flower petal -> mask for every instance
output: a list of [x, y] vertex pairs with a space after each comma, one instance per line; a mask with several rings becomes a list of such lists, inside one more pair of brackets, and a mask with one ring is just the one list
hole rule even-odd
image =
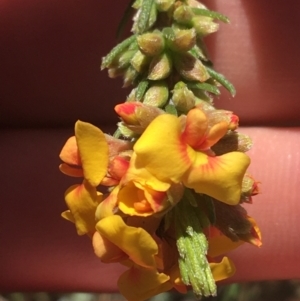
[[219, 235], [214, 235], [213, 237], [209, 237], [209, 241], [208, 256], [213, 258], [219, 256], [228, 252], [240, 246], [245, 242], [241, 240], [237, 241], [233, 241], [229, 238], [217, 230], [218, 234]]
[[156, 268], [154, 256], [158, 253], [158, 247], [156, 243], [151, 236], [151, 235], [141, 228], [131, 227], [126, 225], [121, 217], [116, 215], [115, 215], [104, 218], [97, 223], [96, 228], [100, 235], [104, 237], [110, 241], [118, 247], [128, 255], [132, 261], [141, 266], [148, 268]]
[[155, 270], [151, 270], [137, 267], [134, 266], [125, 272], [121, 275], [118, 281], [118, 286], [122, 295], [128, 300], [133, 301], [143, 301], [151, 297], [163, 292], [170, 290], [173, 286], [169, 280], [171, 278], [163, 273], [159, 273]]
[[210, 157], [203, 153], [197, 151], [196, 160], [183, 178], [183, 182], [186, 186], [193, 189], [197, 192], [206, 194], [218, 200], [231, 205], [235, 205], [239, 203], [241, 195], [241, 191], [242, 181], [247, 168], [250, 163], [249, 157], [242, 153], [238, 152], [232, 152], [216, 157]]
[[232, 261], [227, 257], [223, 257], [222, 261], [219, 263], [210, 263], [210, 267], [215, 281], [220, 281], [228, 278], [234, 275], [234, 274], [236, 270], [234, 265]]
[[248, 220], [252, 225], [251, 232], [248, 234], [243, 235], [239, 235], [239, 238], [246, 242], [247, 242], [257, 247], [261, 247], [262, 245], [261, 236], [261, 232], [256, 222], [253, 218], [248, 216], [247, 218]]
[[73, 136], [69, 138], [63, 147], [59, 156], [62, 161], [68, 164], [72, 165], [81, 166], [81, 162], [79, 154], [76, 140], [75, 136]]
[[[73, 185], [66, 191], [65, 196], [65, 200], [68, 207], [74, 219], [74, 220], [78, 235], [83, 235], [87, 233], [95, 231], [95, 212], [98, 205], [102, 197], [99, 192], [97, 192], [95, 188], [90, 186], [86, 181], [82, 185]], [[64, 214], [63, 217], [69, 217]]]
[[80, 168], [76, 168], [64, 163], [63, 163], [61, 164], [60, 164], [59, 168], [61, 172], [69, 176], [76, 177], [83, 177], [83, 170]]
[[186, 121], [186, 125], [183, 134], [182, 132], [182, 137], [185, 142], [193, 148], [196, 149], [202, 144], [206, 134], [208, 125], [207, 118], [203, 111], [196, 108], [189, 111], [187, 115]]
[[119, 248], [114, 244], [112, 243], [107, 239], [102, 236], [97, 232], [95, 232], [93, 236], [93, 245], [96, 256], [100, 257], [102, 262], [107, 263], [118, 262], [124, 260], [128, 258], [128, 255], [126, 254]]
[[137, 156], [134, 152], [133, 154], [130, 161], [130, 166], [126, 174], [123, 178], [121, 184], [125, 185], [131, 181], [133, 181], [140, 184], [141, 185], [148, 186], [158, 191], [167, 191], [170, 187], [171, 185], [169, 179], [165, 182], [158, 179], [144, 167], [140, 166], [137, 162]]
[[120, 189], [120, 185], [117, 185], [112, 191], [98, 206], [95, 213], [95, 217], [97, 221], [98, 221], [106, 217], [113, 215], [115, 211], [117, 208], [118, 198], [118, 194]]
[[85, 179], [94, 187], [98, 186], [105, 175], [107, 170], [108, 162], [108, 146], [104, 135], [102, 131], [96, 127], [91, 124], [79, 121], [77, 121], [75, 127], [75, 134], [82, 164]]
[[193, 160], [193, 152], [185, 143], [180, 141], [181, 129], [181, 124], [179, 119], [175, 116], [168, 114], [163, 114], [154, 119], [146, 129], [143, 134], [136, 143], [134, 147], [134, 150], [136, 154], [135, 168], [140, 169], [144, 168], [160, 180], [168, 182], [172, 181], [176, 183], [180, 182], [182, 175], [187, 171]]
[[131, 216], [143, 216], [145, 217], [161, 211], [165, 209], [168, 205], [168, 201], [166, 192], [156, 191], [147, 186], [139, 185], [139, 183], [134, 182], [130, 182], [123, 186], [120, 190], [118, 196], [118, 201], [119, 209], [124, 213]]

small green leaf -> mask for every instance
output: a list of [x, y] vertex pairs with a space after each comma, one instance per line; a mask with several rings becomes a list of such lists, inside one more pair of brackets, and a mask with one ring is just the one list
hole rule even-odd
[[140, 14], [138, 18], [137, 25], [137, 33], [140, 34], [144, 33], [147, 29], [152, 7], [154, 0], [143, 0], [142, 5], [140, 9]]
[[188, 88], [191, 89], [199, 89], [207, 91], [216, 95], [220, 95], [220, 91], [219, 90], [216, 86], [206, 83], [187, 83]]
[[102, 70], [105, 68], [109, 67], [109, 66], [116, 58], [118, 56], [123, 52], [125, 51], [128, 46], [136, 40], [136, 36], [134, 35], [131, 36], [123, 41], [112, 49], [102, 60], [101, 69]]
[[141, 101], [141, 100], [143, 97], [149, 84], [149, 81], [145, 80], [140, 81], [137, 87], [135, 96], [137, 101]]
[[230, 21], [228, 17], [224, 15], [217, 12], [205, 9], [197, 8], [192, 8], [192, 11], [197, 15], [205, 16], [210, 18], [219, 20], [225, 23], [229, 23]]
[[232, 96], [235, 96], [236, 92], [235, 88], [234, 88], [233, 84], [230, 83], [225, 77], [225, 76], [217, 72], [211, 68], [206, 66], [207, 71], [212, 78], [214, 79], [222, 85], [230, 92]]

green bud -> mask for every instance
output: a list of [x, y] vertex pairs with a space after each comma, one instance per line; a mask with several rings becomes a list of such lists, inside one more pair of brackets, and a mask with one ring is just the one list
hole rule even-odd
[[180, 52], [186, 52], [188, 51], [195, 46], [196, 42], [196, 32], [194, 28], [190, 29], [182, 30], [175, 30], [174, 33], [174, 38], [169, 39], [169, 46], [172, 50]]
[[173, 91], [173, 95], [172, 100], [177, 110], [178, 110], [183, 113], [186, 113], [194, 107], [196, 98], [192, 91], [188, 89], [185, 83], [183, 82], [178, 82], [175, 86]]
[[133, 4], [132, 5], [133, 8], [135, 9], [139, 9], [140, 8], [142, 4], [142, 0], [135, 0]]
[[173, 19], [180, 24], [187, 25], [192, 25], [191, 21], [194, 16], [194, 14], [192, 10], [189, 6], [185, 5], [179, 5], [175, 10], [173, 14]]
[[145, 71], [150, 62], [150, 58], [144, 54], [139, 50], [137, 51], [136, 51], [130, 62], [132, 66], [137, 72], [141, 73]]
[[176, 55], [175, 59], [174, 60], [174, 64], [177, 71], [181, 76], [187, 80], [192, 81], [196, 81], [203, 82], [207, 80], [210, 77], [205, 67], [201, 62], [200, 60], [199, 60], [189, 53], [183, 53], [185, 54]]
[[130, 66], [126, 71], [124, 75], [124, 82], [123, 87], [127, 87], [133, 84], [136, 79], [138, 75], [138, 73], [134, 68]]
[[144, 104], [150, 105], [156, 107], [162, 107], [167, 103], [169, 95], [169, 91], [167, 83], [165, 81], [161, 81], [159, 82], [155, 82], [155, 84], [150, 87], [145, 94], [143, 101]]
[[108, 76], [111, 78], [115, 78], [121, 76], [123, 76], [124, 75], [126, 71], [125, 69], [113, 68], [109, 68], [108, 71]]
[[118, 126], [118, 130], [120, 131], [121, 135], [122, 135], [127, 138], [132, 138], [137, 135], [122, 122], [120, 122], [116, 125]]
[[161, 12], [165, 12], [167, 11], [174, 5], [175, 1], [176, 0], [157, 0], [155, 1], [157, 9], [157, 10]]
[[137, 40], [140, 51], [144, 54], [148, 56], [155, 56], [161, 53], [163, 50], [165, 46], [164, 38], [162, 34], [158, 31], [156, 32], [146, 33], [137, 37]]
[[194, 8], [206, 9], [206, 6], [196, 0], [186, 0], [187, 5]]
[[164, 52], [159, 55], [154, 57], [151, 62], [149, 68], [148, 79], [153, 80], [159, 80], [167, 78], [170, 74], [172, 70], [172, 61], [168, 53]]
[[194, 18], [193, 16], [192, 22], [193, 26], [198, 34], [201, 36], [206, 36], [217, 31], [219, 28], [219, 24], [215, 23], [212, 18], [203, 16], [195, 16]]
[[144, 105], [140, 107], [137, 107], [136, 112], [135, 110], [136, 117], [140, 124], [140, 126], [143, 130], [144, 131], [149, 124], [158, 116], [165, 113], [164, 111], [158, 108], [151, 105], [146, 105], [142, 104]]
[[129, 50], [125, 52], [119, 57], [118, 62], [118, 63], [117, 67], [121, 69], [127, 68], [129, 66], [130, 62], [136, 51], [137, 50]]

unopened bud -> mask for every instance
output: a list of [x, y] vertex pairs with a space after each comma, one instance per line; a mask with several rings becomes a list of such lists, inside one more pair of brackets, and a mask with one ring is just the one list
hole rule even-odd
[[259, 186], [259, 182], [256, 181], [253, 177], [248, 174], [246, 174], [243, 179], [242, 186], [241, 202], [253, 203], [252, 202], [252, 196], [254, 196], [260, 193]]
[[137, 50], [129, 50], [125, 52], [119, 57], [118, 62], [117, 68], [123, 69], [128, 67], [132, 58], [134, 55], [136, 51]]
[[164, 111], [156, 107], [148, 105], [143, 105], [145, 106], [139, 107], [136, 110], [136, 116], [143, 130], [158, 116], [165, 113]]
[[159, 115], [164, 113], [164, 111], [153, 106], [138, 102], [129, 102], [121, 104], [115, 106], [115, 110], [117, 113], [122, 119], [126, 125], [127, 126], [141, 126], [144, 128], [155, 118]]
[[113, 68], [109, 68], [108, 71], [108, 76], [111, 78], [115, 78], [121, 76], [123, 76], [124, 75], [126, 71], [125, 69]]
[[149, 105], [156, 107], [162, 107], [167, 103], [169, 95], [169, 91], [167, 83], [164, 81], [159, 81], [154, 84], [149, 88], [145, 94], [143, 102], [144, 104]]
[[164, 79], [168, 77], [172, 70], [172, 61], [169, 55], [165, 52], [164, 52], [159, 55], [154, 57], [151, 62], [149, 68], [148, 79], [153, 80], [159, 80]]
[[173, 19], [180, 24], [187, 25], [191, 25], [191, 21], [194, 16], [194, 14], [192, 10], [189, 6], [185, 5], [179, 5], [175, 10], [173, 14]]
[[142, 73], [146, 69], [149, 64], [151, 60], [149, 57], [144, 54], [139, 50], [138, 50], [132, 58], [131, 60], [131, 64], [136, 71], [140, 73]]
[[165, 12], [167, 11], [174, 5], [175, 1], [176, 0], [155, 0], [156, 6], [158, 11]]
[[115, 107], [116, 112], [119, 114], [124, 122], [118, 123], [119, 131], [126, 137], [131, 138], [137, 135], [142, 134], [149, 124], [158, 116], [165, 113], [164, 111], [156, 107], [138, 102], [133, 102], [131, 103], [126, 103], [120, 104]]
[[206, 6], [196, 0], [186, 0], [187, 5], [194, 8], [206, 9]]
[[183, 113], [187, 113], [190, 110], [195, 106], [195, 96], [192, 91], [187, 88], [186, 84], [182, 82], [178, 82], [175, 86], [173, 91], [173, 95], [172, 99], [176, 109]]
[[138, 73], [133, 67], [129, 66], [126, 71], [124, 75], [124, 82], [123, 87], [127, 87], [133, 84], [138, 75]]
[[206, 36], [217, 31], [219, 28], [219, 24], [213, 22], [213, 19], [205, 16], [194, 16], [192, 20], [192, 24], [196, 31], [200, 36]]
[[141, 35], [137, 37], [137, 40], [140, 51], [144, 54], [148, 56], [155, 56], [160, 54], [163, 50], [165, 46], [164, 38], [162, 34], [158, 31], [155, 32], [147, 33]]
[[139, 122], [136, 117], [136, 109], [137, 107], [141, 107], [143, 104], [139, 102], [128, 102], [120, 104], [119, 104], [114, 107], [116, 108], [114, 108], [116, 112], [122, 119], [125, 123], [133, 125], [138, 125], [139, 123]]
[[132, 143], [129, 141], [124, 140], [122, 139], [118, 139], [110, 135], [106, 134], [104, 134], [109, 148], [109, 157], [115, 156], [121, 152], [123, 152], [132, 149]]
[[196, 32], [194, 28], [190, 29], [184, 30], [179, 30], [175, 31], [175, 38], [172, 45], [173, 49], [180, 52], [186, 52], [193, 48], [195, 46], [196, 42]]
[[174, 62], [175, 67], [177, 71], [181, 76], [187, 80], [194, 81], [204, 82], [205, 81], [210, 77], [205, 67], [201, 62], [200, 60], [199, 60], [189, 53], [183, 53], [185, 54], [180, 54], [176, 55]]
[[127, 125], [122, 122], [119, 122], [117, 125], [120, 132], [124, 137], [128, 138], [132, 138], [136, 136], [136, 134], [130, 129], [129, 129]]
[[244, 134], [233, 131], [229, 131], [227, 134], [214, 145], [213, 144], [212, 149], [217, 156], [222, 155], [226, 153], [233, 152], [233, 151], [246, 152], [250, 150], [252, 146], [252, 141], [250, 137]]
[[127, 157], [123, 157], [121, 153], [120, 155], [114, 157], [109, 161], [108, 172], [111, 177], [116, 180], [120, 181], [122, 177], [123, 177], [128, 169], [129, 165], [129, 161]]

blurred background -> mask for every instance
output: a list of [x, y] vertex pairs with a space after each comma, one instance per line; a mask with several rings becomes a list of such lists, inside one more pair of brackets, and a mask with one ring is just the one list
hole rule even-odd
[[[0, 290], [0, 301], [110, 301], [125, 300], [121, 295], [114, 294], [35, 292], [26, 293], [16, 292], [21, 284], [16, 282], [35, 276], [40, 287], [45, 287], [44, 279], [64, 263], [55, 258], [53, 254], [65, 252], [65, 259], [77, 264], [79, 259], [66, 246], [78, 246], [78, 240], [72, 228], [60, 220], [60, 212], [64, 209], [63, 192], [71, 182], [60, 175], [57, 169], [59, 161], [57, 155], [66, 138], [71, 135], [74, 122], [79, 119], [102, 125], [114, 125], [117, 119], [112, 110], [115, 104], [124, 100], [128, 91], [121, 90], [122, 81], [107, 79], [107, 73], [99, 71], [100, 60], [116, 43], [114, 34], [128, 1], [78, 0], [0, 0], [0, 83], [0, 123], [2, 138], [1, 151], [5, 146], [11, 157], [2, 157], [1, 185], [7, 189], [1, 189], [0, 232], [0, 286], [6, 292]], [[231, 26], [221, 26], [220, 32], [210, 38], [208, 42], [216, 68], [234, 82], [238, 92], [236, 99], [231, 99], [225, 94], [217, 102], [219, 107], [235, 111], [241, 118], [243, 125], [273, 125], [275, 119], [280, 126], [300, 125], [299, 81], [295, 81], [299, 73], [300, 61], [298, 40], [300, 29], [299, 22], [300, 0], [290, 0], [287, 6], [280, 1], [258, 0], [247, 1], [229, 0], [208, 0], [207, 4], [213, 9], [219, 10], [231, 18]], [[219, 287], [218, 297], [202, 300], [243, 301], [300, 301], [300, 281], [296, 280], [273, 281], [235, 284]], [[179, 295], [172, 293], [161, 294], [150, 301], [195, 301], [193, 294]], [[61, 279], [66, 279], [65, 274], [57, 273], [51, 278], [56, 278], [56, 289], [61, 284], [59, 291], [68, 290]], [[79, 246], [82, 251], [80, 264], [88, 256], [93, 257], [92, 251], [88, 247]], [[235, 41], [236, 52], [225, 52], [222, 45], [229, 41]], [[259, 76], [247, 71], [258, 61]], [[267, 105], [260, 110], [256, 110], [262, 101]], [[235, 69], [231, 66], [233, 59], [239, 62]], [[249, 22], [248, 13], [257, 16]], [[97, 272], [95, 266], [95, 274], [89, 271], [91, 280]], [[40, 239], [46, 231], [47, 235], [44, 241]], [[58, 130], [66, 130], [59, 137]], [[44, 130], [44, 139], [38, 134]], [[36, 257], [35, 248], [37, 253], [45, 257]], [[67, 275], [75, 274], [72, 269]], [[88, 286], [89, 278], [83, 285]], [[31, 250], [25, 250], [27, 246], [31, 246]], [[18, 136], [20, 129], [25, 130]], [[269, 107], [273, 108], [271, 115]]]
[[[300, 301], [300, 281], [290, 280], [284, 280], [282, 281], [272, 281], [249, 283], [225, 285], [218, 288], [218, 297], [204, 297], [200, 300], [207, 301]], [[119, 294], [113, 294], [73, 293], [52, 293], [41, 292], [37, 293], [13, 293], [0, 295], [0, 301], [127, 301], [124, 297]], [[194, 301], [198, 300], [191, 291], [185, 295], [179, 294], [175, 292], [166, 292], [152, 298], [148, 301]]]

